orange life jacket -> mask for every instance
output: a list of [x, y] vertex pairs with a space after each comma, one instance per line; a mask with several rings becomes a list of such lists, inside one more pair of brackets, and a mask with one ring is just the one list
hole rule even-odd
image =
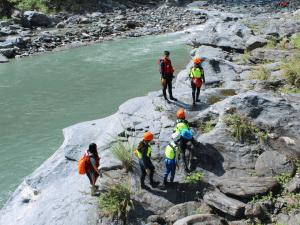
[[171, 60], [164, 59], [160, 59], [158, 63], [160, 67], [160, 73], [162, 73], [161, 68], [161, 61], [164, 61], [164, 74], [166, 74], [173, 73], [174, 71], [172, 67]]
[[96, 162], [96, 166], [98, 169], [99, 165], [99, 161], [100, 161], [99, 155], [96, 159], [93, 155], [93, 154], [88, 151], [87, 150], [84, 156], [84, 157], [86, 161], [86, 170], [91, 171], [95, 171], [94, 167], [93, 166], [90, 161], [90, 157], [94, 157]]

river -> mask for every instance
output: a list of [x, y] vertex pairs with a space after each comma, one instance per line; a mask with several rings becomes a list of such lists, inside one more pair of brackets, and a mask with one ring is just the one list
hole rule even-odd
[[0, 64], [0, 103], [1, 107], [0, 120], [0, 153], [2, 159], [0, 165], [0, 209], [24, 178], [36, 169], [59, 148], [63, 141], [62, 129], [80, 122], [98, 119], [111, 115], [118, 110], [118, 106], [127, 100], [139, 96], [143, 96], [149, 92], [161, 89], [158, 61], [163, 55], [163, 50], [169, 50], [171, 53], [170, 57], [176, 73], [183, 69], [191, 59], [190, 55], [191, 47], [184, 44], [186, 34], [180, 33], [124, 39], [73, 49], [66, 51], [51, 53], [33, 57], [14, 60], [6, 64]]

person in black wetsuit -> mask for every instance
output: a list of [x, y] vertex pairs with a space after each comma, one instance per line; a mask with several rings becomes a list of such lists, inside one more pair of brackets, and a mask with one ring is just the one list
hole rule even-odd
[[159, 60], [160, 66], [160, 70], [163, 88], [162, 89], [163, 94], [164, 98], [167, 103], [170, 103], [166, 95], [166, 90], [168, 86], [168, 90], [170, 99], [171, 100], [177, 101], [177, 99], [173, 97], [172, 92], [172, 81], [175, 77], [173, 75], [174, 70], [173, 70], [172, 66], [171, 61], [169, 58], [170, 53], [169, 51], [165, 51], [164, 54], [164, 58]]
[[149, 174], [150, 181], [150, 185], [153, 187], [155, 187], [160, 183], [154, 181], [153, 178], [155, 168], [152, 163], [151, 160], [151, 145], [150, 143], [153, 139], [153, 134], [149, 132], [146, 132], [143, 137], [143, 140], [139, 143], [137, 151], [138, 153], [139, 163], [141, 170], [141, 175], [140, 180], [141, 184], [141, 188], [145, 189], [149, 189], [148, 188], [144, 183], [146, 175]]

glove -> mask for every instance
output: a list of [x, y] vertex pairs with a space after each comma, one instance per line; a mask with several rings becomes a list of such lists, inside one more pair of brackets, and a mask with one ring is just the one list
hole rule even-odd
[[162, 78], [162, 84], [165, 85], [166, 81], [166, 80]]

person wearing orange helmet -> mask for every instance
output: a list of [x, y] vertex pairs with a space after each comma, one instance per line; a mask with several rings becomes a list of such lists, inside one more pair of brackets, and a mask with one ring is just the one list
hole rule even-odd
[[147, 132], [143, 135], [143, 139], [139, 144], [137, 150], [139, 160], [139, 164], [141, 169], [141, 175], [140, 180], [141, 184], [141, 188], [145, 189], [149, 189], [148, 188], [144, 183], [146, 175], [149, 174], [150, 184], [153, 187], [157, 186], [160, 183], [154, 181], [153, 178], [155, 168], [152, 163], [151, 160], [151, 145], [150, 143], [153, 139], [154, 138], [152, 133], [148, 132]]
[[[177, 113], [177, 119], [175, 127], [173, 131], [173, 133], [181, 133], [181, 130], [189, 130], [189, 126], [188, 122], [185, 118], [185, 114], [184, 110], [178, 110]], [[185, 170], [188, 171], [187, 166], [186, 168], [185, 157], [185, 152], [188, 140], [181, 136], [180, 141], [180, 147], [181, 151], [180, 154], [180, 158], [183, 162], [185, 165]]]
[[170, 53], [169, 51], [165, 51], [164, 54], [164, 58], [159, 60], [160, 70], [162, 82], [162, 90], [164, 98], [167, 103], [171, 103], [170, 102], [167, 97], [166, 92], [167, 87], [168, 89], [170, 100], [177, 101], [177, 99], [173, 97], [172, 92], [172, 80], [175, 78], [173, 74], [174, 71], [172, 67], [171, 61], [169, 58]]
[[[189, 76], [191, 80], [192, 94], [193, 101], [193, 105], [195, 105], [195, 102], [200, 102], [199, 98], [200, 92], [200, 88], [202, 84], [202, 82], [205, 86], [205, 82], [204, 71], [200, 64], [201, 63], [201, 59], [199, 58], [195, 58], [194, 60], [194, 64], [193, 68], [189, 70]], [[197, 94], [196, 92], [197, 89]]]

